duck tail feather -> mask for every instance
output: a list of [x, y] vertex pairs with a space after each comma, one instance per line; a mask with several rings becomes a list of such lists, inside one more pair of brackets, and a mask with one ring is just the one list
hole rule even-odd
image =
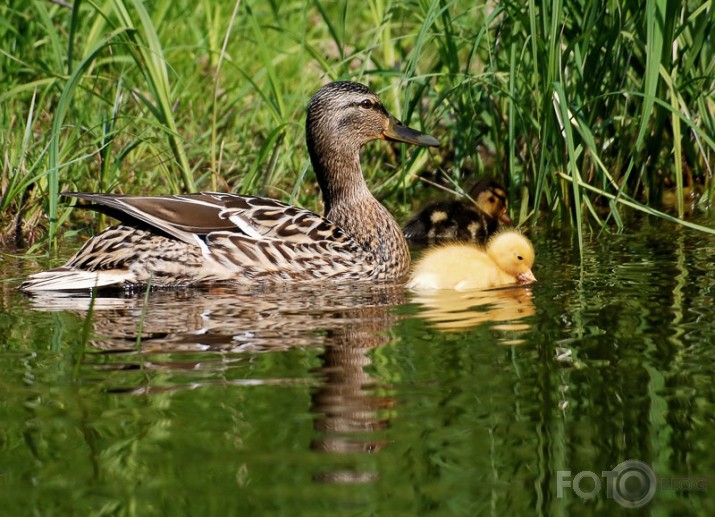
[[128, 272], [108, 271], [84, 271], [67, 268], [58, 268], [51, 270], [42, 272], [31, 275], [27, 280], [20, 285], [19, 289], [26, 291], [72, 291], [90, 289], [108, 286], [118, 286], [130, 281], [128, 277]]

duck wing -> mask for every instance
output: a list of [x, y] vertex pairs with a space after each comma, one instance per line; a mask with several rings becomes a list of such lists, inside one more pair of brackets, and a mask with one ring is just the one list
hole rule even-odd
[[205, 282], [266, 280], [270, 281], [375, 278], [385, 274], [385, 270], [372, 264], [364, 249], [349, 234], [327, 219], [310, 211], [265, 198], [212, 193], [149, 197], [97, 194], [69, 193], [65, 195], [90, 202], [81, 207], [95, 209], [119, 220], [123, 223], [109, 228], [90, 239], [63, 267], [33, 275], [20, 286], [27, 291], [66, 290], [152, 283], [159, 286], [189, 285]]
[[340, 228], [325, 218], [310, 211], [267, 198], [220, 193], [204, 192], [193, 194], [162, 196], [132, 196], [103, 194], [67, 193], [63, 195], [88, 201], [89, 204], [79, 206], [102, 212], [128, 225], [159, 232], [194, 246], [206, 242], [208, 236], [217, 232], [224, 238], [244, 236], [257, 240], [279, 240], [299, 244], [315, 243], [326, 239], [337, 243], [351, 240]]

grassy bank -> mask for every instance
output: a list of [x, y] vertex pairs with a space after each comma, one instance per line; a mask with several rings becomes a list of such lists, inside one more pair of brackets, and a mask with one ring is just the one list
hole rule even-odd
[[663, 210], [663, 199], [672, 200], [672, 217], [684, 218], [693, 192], [701, 207], [709, 207], [715, 158], [715, 47], [715, 17], [712, 2], [648, 2], [530, 1], [485, 2], [432, 0], [402, 2], [371, 0], [361, 4], [315, 0], [213, 2], [161, 0], [74, 1], [74, 10], [62, 1], [9, 0], [0, 7], [0, 117], [2, 157], [0, 237], [19, 244], [55, 242], [65, 230], [95, 223], [95, 216], [72, 210], [59, 200], [58, 192], [69, 190], [157, 194], [208, 189], [265, 194], [319, 210], [319, 200], [304, 144], [304, 108], [311, 94], [327, 80], [346, 79], [364, 81], [380, 93], [389, 110], [409, 124], [437, 136], [444, 145], [436, 151], [368, 146], [363, 163], [370, 186], [396, 215], [403, 217], [422, 200], [441, 194], [421, 177], [458, 188], [487, 173], [507, 184], [520, 221], [572, 220], [581, 243], [583, 231], [603, 225], [619, 227], [624, 210]]

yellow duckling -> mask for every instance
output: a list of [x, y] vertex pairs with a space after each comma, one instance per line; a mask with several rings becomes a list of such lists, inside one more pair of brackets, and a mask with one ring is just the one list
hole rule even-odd
[[535, 255], [531, 242], [519, 232], [514, 230], [499, 232], [488, 241], [485, 249], [470, 243], [451, 243], [429, 249], [416, 264], [406, 287], [417, 290], [451, 289], [460, 290], [490, 288], [520, 283], [530, 283], [536, 280], [531, 270]]

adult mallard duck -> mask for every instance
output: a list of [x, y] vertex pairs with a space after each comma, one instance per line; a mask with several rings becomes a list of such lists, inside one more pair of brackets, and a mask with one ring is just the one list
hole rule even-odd
[[490, 239], [485, 247], [480, 247], [473, 243], [448, 243], [431, 248], [417, 261], [407, 287], [417, 290], [433, 290], [448, 289], [461, 290], [498, 287], [513, 284], [534, 282], [536, 279], [531, 271], [535, 256], [532, 244], [526, 237], [516, 230], [500, 231]]
[[508, 205], [508, 199], [504, 187], [495, 181], [488, 179], [481, 179], [470, 190], [470, 201], [455, 200], [451, 201], [441, 201], [430, 204], [425, 207], [416, 214], [405, 224], [403, 229], [406, 239], [411, 242], [424, 242], [458, 240], [463, 241], [475, 241], [479, 243], [485, 243], [489, 237], [505, 225], [509, 226], [513, 224], [507, 213]]
[[371, 194], [362, 175], [359, 152], [366, 143], [378, 139], [410, 143], [420, 146], [439, 146], [435, 138], [405, 126], [386, 111], [376, 94], [364, 85], [351, 82], [335, 82], [322, 87], [312, 98], [307, 109], [306, 136], [309, 153], [323, 196], [326, 217], [271, 199], [230, 194], [207, 193], [153, 197], [70, 193], [64, 195], [88, 201], [89, 207], [118, 219], [121, 224], [108, 228], [92, 238], [62, 267], [32, 275], [20, 286], [24, 291], [71, 290], [110, 286], [180, 286], [216, 282], [355, 280], [400, 280], [408, 274], [410, 261], [408, 248], [399, 226], [387, 210]]

